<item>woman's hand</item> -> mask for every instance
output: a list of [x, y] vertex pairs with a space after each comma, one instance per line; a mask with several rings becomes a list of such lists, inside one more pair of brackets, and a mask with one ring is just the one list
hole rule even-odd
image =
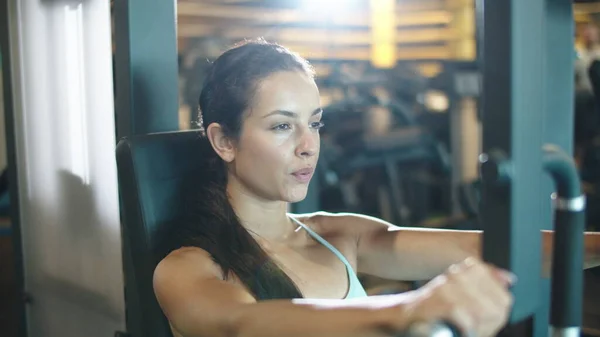
[[482, 337], [495, 336], [502, 327], [506, 324], [513, 301], [509, 288], [515, 281], [513, 276], [507, 272], [473, 258], [469, 258], [462, 263], [450, 267], [446, 273], [439, 276], [415, 292], [415, 296], [401, 306], [401, 310], [398, 314], [400, 329], [414, 322], [425, 322], [444, 321], [456, 326], [464, 336], [473, 336]]

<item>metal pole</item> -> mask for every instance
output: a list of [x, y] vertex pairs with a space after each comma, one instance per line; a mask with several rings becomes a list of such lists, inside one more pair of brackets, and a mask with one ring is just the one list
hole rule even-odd
[[[545, 201], [543, 205], [543, 229], [552, 229], [552, 204], [549, 196], [556, 190], [561, 198], [580, 197], [579, 180], [573, 164], [574, 100], [574, 64], [575, 60], [573, 6], [572, 1], [558, 0], [545, 0], [545, 22], [546, 26], [545, 47], [545, 62], [546, 68], [545, 83], [545, 104], [543, 124], [543, 139], [545, 144], [552, 144], [561, 149], [561, 153], [571, 166], [571, 182], [577, 190], [572, 192], [576, 195], [566, 195], [562, 190], [562, 184], [555, 185], [549, 174], [545, 175], [542, 190]], [[583, 240], [584, 214], [583, 209], [575, 210], [560, 210], [557, 203], [555, 221], [554, 257], [552, 276], [552, 280], [542, 279], [542, 294], [547, 301], [545, 311], [539, 310], [536, 319], [536, 329], [548, 333], [548, 324], [552, 326], [550, 333], [554, 335], [567, 336], [574, 335], [578, 336], [581, 323], [583, 267], [581, 262], [583, 249], [571, 246], [581, 244]], [[548, 315], [548, 305], [552, 308], [551, 315]], [[552, 281], [552, 292], [549, 285]]]
[[[483, 140], [481, 173], [483, 182], [481, 220], [484, 229], [483, 244], [483, 257], [487, 261], [512, 271], [519, 277], [519, 281], [512, 290], [516, 298], [510, 320], [509, 328], [533, 316], [540, 304], [541, 244], [541, 224], [548, 219], [541, 206], [548, 198], [541, 195], [542, 186], [542, 130], [545, 88], [544, 83], [544, 21], [545, 9], [543, 1], [502, 0], [483, 0], [477, 11], [485, 23], [483, 49]], [[535, 331], [533, 335], [542, 337], [542, 333]], [[522, 331], [513, 335], [529, 333]]]
[[585, 222], [584, 223], [585, 198], [581, 191], [581, 183], [576, 166], [572, 157], [554, 145], [545, 145], [544, 150], [544, 168], [554, 181], [557, 191], [554, 198], [556, 213], [552, 271], [551, 314], [551, 337], [564, 337], [579, 336], [582, 318], [583, 298], [583, 254]]
[[481, 168], [484, 185], [483, 195], [482, 222], [485, 226], [484, 239], [484, 259], [510, 269], [519, 276], [520, 281], [513, 290], [516, 300], [510, 322], [512, 327], [528, 318], [528, 327], [519, 334], [546, 336], [548, 331], [549, 280], [540, 278], [540, 229], [551, 229], [552, 220], [550, 196], [555, 187], [549, 176], [542, 172], [542, 144], [551, 143], [565, 149], [567, 155], [572, 155], [573, 121], [573, 30], [572, 2], [559, 0], [533, 1], [502, 1], [484, 0], [479, 2], [478, 12], [485, 23], [483, 47], [481, 51], [484, 55], [483, 155]]
[[176, 2], [167, 0], [114, 0], [115, 42], [116, 48], [115, 57], [117, 133], [118, 138], [132, 135], [158, 132], [175, 131], [179, 129], [178, 114], [179, 101], [178, 90], [178, 68], [176, 26]]

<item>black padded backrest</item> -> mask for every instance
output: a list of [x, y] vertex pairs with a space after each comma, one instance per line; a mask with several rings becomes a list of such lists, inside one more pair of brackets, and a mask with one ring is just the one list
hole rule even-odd
[[157, 262], [156, 250], [161, 242], [166, 227], [181, 218], [184, 212], [184, 186], [189, 185], [195, 175], [202, 171], [204, 154], [208, 148], [196, 130], [177, 132], [161, 133], [124, 138], [119, 143], [116, 150], [122, 213], [123, 265], [125, 280], [126, 319], [128, 332], [134, 337], [171, 337], [169, 326], [158, 304], [153, 291], [152, 282], [153, 272]]

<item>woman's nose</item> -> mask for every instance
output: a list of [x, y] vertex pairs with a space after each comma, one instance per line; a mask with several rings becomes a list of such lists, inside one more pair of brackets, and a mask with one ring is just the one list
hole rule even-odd
[[319, 147], [319, 138], [318, 133], [312, 130], [307, 128], [307, 129], [302, 130], [299, 139], [299, 143], [296, 149], [296, 155], [300, 157], [310, 157], [316, 155], [318, 151]]

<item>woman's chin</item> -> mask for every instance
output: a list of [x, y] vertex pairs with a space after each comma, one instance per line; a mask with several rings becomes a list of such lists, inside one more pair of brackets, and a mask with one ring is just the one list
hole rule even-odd
[[286, 202], [291, 203], [296, 203], [301, 201], [305, 199], [307, 194], [308, 188], [306, 187], [297, 187], [287, 191], [285, 199]]

